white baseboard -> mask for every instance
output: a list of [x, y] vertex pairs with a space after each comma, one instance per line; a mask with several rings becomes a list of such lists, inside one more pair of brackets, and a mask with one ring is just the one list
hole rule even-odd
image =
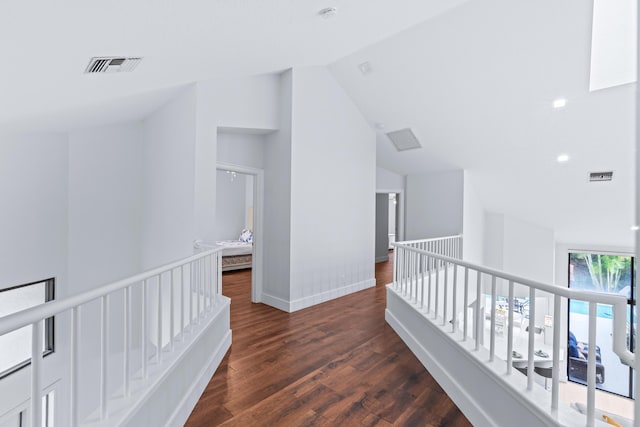
[[384, 262], [389, 260], [389, 256], [387, 253], [386, 255], [375, 258], [375, 263], [377, 263]]
[[231, 345], [232, 339], [232, 332], [230, 329], [211, 356], [208, 363], [203, 367], [198, 376], [198, 380], [192, 385], [167, 422], [165, 426], [183, 426], [187, 420], [201, 396]]
[[291, 312], [296, 311], [318, 304], [350, 294], [375, 286], [376, 284], [375, 278], [364, 280], [365, 281], [358, 282], [345, 286], [295, 300], [291, 302]]
[[269, 294], [262, 292], [262, 303], [286, 312], [291, 312], [291, 306], [290, 302], [278, 297], [273, 296]]
[[376, 284], [375, 278], [373, 278], [345, 286], [316, 294], [292, 301], [287, 301], [281, 298], [264, 293], [262, 295], [262, 302], [277, 309], [290, 313], [296, 311], [353, 293], [375, 286]]

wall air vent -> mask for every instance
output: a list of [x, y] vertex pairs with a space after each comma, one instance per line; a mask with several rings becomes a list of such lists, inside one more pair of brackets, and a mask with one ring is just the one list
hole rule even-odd
[[613, 176], [613, 171], [609, 171], [605, 172], [591, 172], [589, 178], [589, 182], [594, 182], [611, 181]]
[[128, 58], [122, 57], [92, 57], [84, 73], [94, 74], [92, 73], [106, 73], [129, 72], [133, 71], [143, 58], [137, 57]]
[[393, 131], [386, 134], [389, 138], [395, 147], [399, 151], [403, 151], [420, 148], [422, 147], [415, 135], [410, 128], [406, 128], [401, 130]]

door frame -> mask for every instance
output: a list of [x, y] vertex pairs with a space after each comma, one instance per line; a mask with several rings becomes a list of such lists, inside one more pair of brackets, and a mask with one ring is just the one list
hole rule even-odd
[[[248, 166], [240, 165], [224, 162], [216, 162], [216, 170], [229, 171], [252, 176], [254, 179], [253, 206], [253, 236], [252, 273], [251, 300], [254, 304], [262, 302], [263, 292], [263, 242], [264, 194], [264, 170]], [[216, 192], [216, 205], [220, 202], [217, 197], [217, 189]]]
[[393, 193], [397, 194], [398, 214], [396, 218], [396, 228], [398, 232], [396, 236], [396, 241], [400, 242], [405, 240], [405, 198], [404, 189], [377, 189], [376, 194], [385, 194]]

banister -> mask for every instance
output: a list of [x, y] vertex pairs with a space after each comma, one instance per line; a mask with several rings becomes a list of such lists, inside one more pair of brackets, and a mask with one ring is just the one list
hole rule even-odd
[[[416, 243], [420, 241], [411, 242], [395, 242], [391, 244], [394, 248], [400, 248], [445, 262], [474, 270], [478, 272], [496, 277], [542, 291], [568, 298], [613, 306], [613, 350], [628, 366], [635, 366], [635, 354], [628, 350], [626, 344], [626, 326], [627, 300], [624, 296], [598, 292], [566, 288], [555, 285], [551, 285], [511, 274], [505, 272], [436, 253], [416, 248], [407, 243]], [[452, 236], [443, 238], [425, 240], [421, 241], [448, 239], [460, 236]]]
[[0, 336], [65, 311], [123, 289], [131, 285], [172, 270], [181, 266], [222, 251], [222, 248], [216, 248], [199, 253], [186, 258], [163, 265], [125, 279], [110, 283], [82, 293], [59, 300], [49, 302], [21, 311], [0, 318]]

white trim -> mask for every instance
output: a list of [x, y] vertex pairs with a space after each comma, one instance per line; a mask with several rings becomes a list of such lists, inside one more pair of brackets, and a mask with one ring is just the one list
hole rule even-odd
[[263, 303], [278, 309], [289, 313], [313, 306], [327, 301], [345, 296], [369, 288], [376, 286], [376, 280], [373, 278], [348, 285], [291, 301], [287, 301], [281, 298], [264, 293], [263, 296]]
[[291, 312], [291, 303], [288, 301], [278, 297], [276, 297], [266, 293], [263, 293], [262, 298], [262, 302], [267, 305], [286, 312]]
[[[481, 347], [479, 351], [474, 351], [472, 340], [451, 339], [446, 326], [440, 326], [418, 311], [397, 294], [391, 285], [387, 285], [387, 308], [385, 312], [385, 320], [394, 330], [473, 425], [505, 426], [509, 425], [530, 426], [573, 426], [584, 425], [584, 418], [562, 403], [558, 412], [550, 413], [550, 394], [539, 386], [530, 391], [526, 391], [526, 377], [519, 375], [504, 376], [507, 362], [497, 359], [488, 363], [489, 351]], [[484, 393], [477, 391], [480, 386]], [[497, 409], [503, 407], [503, 412]]]
[[232, 339], [232, 333], [230, 329], [211, 356], [208, 362], [201, 370], [198, 375], [198, 379], [192, 385], [167, 421], [166, 426], [173, 426], [184, 425], [214, 374], [231, 345]]
[[295, 300], [290, 303], [291, 312], [296, 311], [315, 305], [350, 294], [369, 288], [374, 287], [376, 283], [375, 277], [364, 281], [354, 283], [349, 285], [323, 292]]
[[[264, 212], [264, 170], [252, 167], [223, 162], [217, 162], [216, 167], [217, 170], [226, 170], [253, 176], [254, 178], [254, 240], [252, 262], [252, 285], [251, 300], [255, 303], [263, 302], [264, 297], [263, 290], [263, 250], [264, 244], [263, 240], [264, 232], [263, 224]], [[216, 196], [216, 204], [219, 203]]]

